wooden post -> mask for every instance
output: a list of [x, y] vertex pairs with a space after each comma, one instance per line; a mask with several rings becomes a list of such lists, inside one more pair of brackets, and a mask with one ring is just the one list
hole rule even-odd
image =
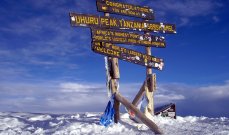
[[126, 99], [118, 93], [116, 91], [115, 98], [115, 99], [122, 103], [125, 107], [129, 110], [129, 109], [133, 111], [140, 120], [146, 125], [154, 132], [157, 134], [162, 134], [162, 133], [157, 125], [152, 121], [148, 118], [137, 108]]
[[148, 76], [147, 83], [147, 87], [148, 87], [150, 92], [153, 92], [155, 90], [154, 85], [155, 85], [154, 82], [154, 74], [149, 74]]
[[[150, 103], [149, 105], [151, 109], [148, 109], [148, 112], [152, 115], [154, 115], [154, 105], [153, 90], [153, 86], [152, 88], [153, 84], [152, 79], [149, 79], [148, 84], [147, 82], [148, 86], [148, 91], [146, 93], [148, 94], [146, 94], [148, 101], [151, 101], [151, 105]], [[152, 76], [152, 68], [147, 67], [146, 70], [146, 76]], [[146, 54], [148, 55], [152, 55], [151, 52], [151, 47], [146, 47]], [[146, 34], [151, 34], [148, 32], [143, 32]], [[147, 21], [149, 20], [144, 20]]]
[[[120, 111], [119, 110], [120, 102], [115, 99], [114, 100], [114, 111], [115, 109], [114, 121], [115, 123], [119, 123], [118, 122], [120, 118]], [[112, 94], [116, 93], [118, 89], [118, 84], [117, 79], [111, 79], [111, 84]]]
[[[120, 77], [119, 69], [118, 60], [117, 58], [109, 57], [108, 56], [108, 61], [110, 66], [109, 69], [110, 67], [111, 79], [111, 88], [112, 94], [116, 93], [118, 91], [118, 87], [119, 83], [118, 85], [119, 82], [118, 81]], [[120, 118], [120, 110], [119, 112], [120, 103], [119, 101], [115, 99], [114, 102], [114, 108], [115, 112], [114, 121], [115, 123], [119, 123], [118, 122]], [[109, 13], [105, 13], [105, 16], [109, 17]]]
[[111, 58], [111, 68], [113, 71], [111, 75], [113, 79], [119, 79], [120, 78], [119, 67], [118, 62], [118, 58]]

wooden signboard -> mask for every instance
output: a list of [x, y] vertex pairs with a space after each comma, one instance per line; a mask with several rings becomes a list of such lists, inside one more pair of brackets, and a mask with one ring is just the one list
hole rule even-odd
[[165, 41], [164, 37], [160, 36], [155, 36], [148, 34], [141, 34], [129, 32], [126, 32], [108, 29], [100, 29], [92, 28], [92, 35], [93, 41], [106, 42], [114, 43], [118, 44], [122, 44], [139, 45], [148, 46], [152, 47], [156, 47], [165, 48]]
[[139, 6], [130, 4], [124, 3], [119, 2], [110, 0], [97, 0], [96, 5], [97, 3], [97, 10], [103, 12], [118, 14], [130, 16], [137, 17], [149, 20], [154, 20], [154, 15], [153, 10], [148, 7]]
[[118, 58], [122, 60], [137, 64], [148, 67], [154, 68], [160, 70], [162, 70], [163, 66], [164, 66], [163, 59], [157, 58], [153, 56], [147, 55], [133, 50], [118, 46], [115, 45], [110, 43], [100, 42], [92, 42], [92, 50], [97, 53], [104, 55]]
[[114, 18], [109, 17], [95, 16], [91, 15], [74, 13], [70, 13], [70, 21], [72, 26], [94, 27], [110, 28], [115, 29], [126, 29], [131, 30], [146, 31], [159, 32], [164, 33], [168, 33], [173, 34], [171, 33], [176, 33], [176, 29], [174, 24], [167, 24], [154, 22], [144, 21], [127, 20]]

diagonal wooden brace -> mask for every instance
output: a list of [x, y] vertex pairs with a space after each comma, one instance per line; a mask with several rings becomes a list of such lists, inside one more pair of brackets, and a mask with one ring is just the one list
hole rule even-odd
[[126, 99], [120, 94], [116, 92], [115, 95], [115, 99], [122, 103], [128, 110], [132, 110], [141, 121], [147, 126], [156, 134], [162, 134], [162, 131], [160, 131], [159, 127], [152, 121], [148, 118], [137, 108]]
[[139, 91], [132, 102], [133, 105], [137, 106], [137, 105], [142, 97], [145, 91], [145, 88], [149, 79], [149, 78], [148, 76], [142, 85]]

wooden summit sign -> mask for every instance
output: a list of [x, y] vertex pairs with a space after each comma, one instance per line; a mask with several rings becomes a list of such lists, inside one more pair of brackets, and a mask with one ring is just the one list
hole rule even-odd
[[106, 42], [121, 44], [139, 45], [154, 47], [166, 48], [165, 47], [165, 41], [164, 37], [160, 36], [155, 36], [148, 34], [141, 34], [130, 32], [126, 32], [114, 30], [108, 29], [100, 29], [92, 28], [92, 35], [93, 41]]
[[144, 21], [127, 20], [114, 18], [110, 17], [97, 16], [93, 15], [82, 14], [74, 13], [70, 13], [70, 21], [72, 26], [94, 27], [110, 28], [115, 29], [125, 29], [143, 31], [149, 31], [165, 33], [170, 33], [168, 34], [176, 33], [176, 29], [174, 24], [170, 24], [154, 22]]
[[[162, 134], [162, 133], [156, 124], [151, 120], [145, 114], [154, 114], [154, 104], [153, 93], [156, 89], [156, 77], [154, 73], [152, 76], [152, 68], [162, 70], [164, 65], [163, 59], [152, 56], [151, 51], [151, 47], [165, 48], [166, 45], [164, 37], [151, 35], [151, 32], [161, 33], [168, 34], [176, 34], [176, 27], [174, 24], [155, 22], [150, 21], [154, 19], [154, 13], [152, 9], [148, 7], [135, 5], [126, 3], [118, 2], [114, 0], [96, 0], [97, 10], [104, 13], [105, 16], [92, 15], [86, 14], [72, 13], [74, 12], [69, 13], [70, 17], [70, 22], [71, 26], [75, 26], [90, 27], [91, 31], [92, 41], [91, 48], [93, 52], [107, 56], [106, 58], [107, 86], [111, 92], [114, 96], [114, 109], [115, 113], [114, 118], [114, 122], [116, 123], [120, 120], [119, 107], [121, 102], [129, 111], [129, 113], [134, 113], [137, 118], [151, 129], [156, 134]], [[120, 77], [118, 59], [119, 59], [136, 64], [141, 65], [146, 67], [146, 73], [147, 77], [139, 91], [131, 103], [127, 100], [119, 93], [118, 86]], [[119, 44], [138, 45], [145, 46], [146, 54], [130, 49], [121, 47], [114, 44]], [[139, 102], [144, 94], [148, 100], [148, 104], [144, 110], [144, 114], [136, 107]], [[133, 20], [118, 18], [110, 17], [108, 13], [118, 14], [135, 17], [142, 18], [142, 20]], [[139, 31], [145, 32], [142, 34], [135, 32], [126, 32], [130, 30]]]
[[151, 8], [147, 7], [139, 6], [125, 3], [121, 3], [116, 1], [106, 0], [97, 0], [96, 5], [97, 3], [97, 10], [103, 12], [119, 14], [124, 15], [130, 16], [137, 17], [149, 20], [154, 20], [154, 16], [153, 11]]
[[92, 42], [92, 50], [97, 53], [104, 55], [118, 58], [122, 60], [137, 64], [148, 67], [155, 68], [155, 69], [162, 70], [163, 66], [164, 66], [163, 59], [157, 58], [153, 56], [148, 55], [138, 52], [134, 50], [129, 49], [122, 47], [114, 45], [114, 44], [102, 42]]

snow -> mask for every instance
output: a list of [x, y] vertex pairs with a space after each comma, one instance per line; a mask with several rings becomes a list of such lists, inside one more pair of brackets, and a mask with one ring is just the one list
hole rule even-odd
[[40, 115], [36, 116], [29, 118], [29, 121], [43, 121], [51, 119], [52, 117], [48, 115]]
[[[80, 135], [82, 134], [87, 135], [91, 134], [95, 135], [104, 134], [109, 135], [113, 134], [126, 135], [126, 134], [133, 135], [137, 135], [139, 134], [144, 135], [153, 134], [149, 128], [143, 124], [136, 123], [129, 119], [129, 114], [125, 113], [121, 115], [121, 120], [118, 124], [114, 124], [108, 127], [105, 127], [99, 124], [99, 120], [102, 113], [89, 113], [63, 114], [44, 114], [24, 113], [20, 113], [0, 112], [0, 135], [16, 135], [20, 134], [24, 135], [37, 134], [49, 134], [60, 135], [64, 134], [75, 135]], [[158, 125], [165, 135], [179, 135], [190, 134], [194, 135], [205, 134], [229, 135], [229, 118], [224, 117], [216, 118], [201, 117], [191, 116], [183, 117], [177, 116], [177, 119], [166, 118], [157, 116], [155, 116], [151, 119]]]
[[74, 23], [75, 20], [75, 17], [72, 16], [71, 19]]
[[143, 12], [142, 15], [143, 17], [147, 17], [146, 16]]

